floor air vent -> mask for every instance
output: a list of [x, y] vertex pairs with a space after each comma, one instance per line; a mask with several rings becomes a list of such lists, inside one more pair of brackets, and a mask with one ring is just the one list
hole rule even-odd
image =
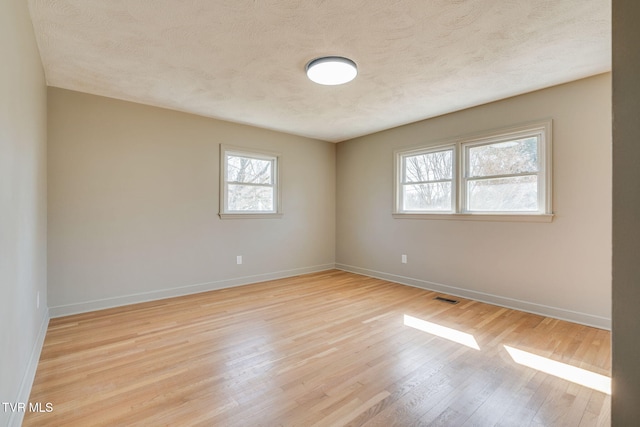
[[447, 298], [438, 296], [433, 299], [443, 302], [445, 302], [451, 304], [456, 304], [460, 302], [457, 300]]

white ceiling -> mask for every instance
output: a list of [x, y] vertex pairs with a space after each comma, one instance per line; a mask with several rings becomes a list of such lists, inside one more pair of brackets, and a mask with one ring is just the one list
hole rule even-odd
[[[335, 142], [611, 70], [611, 0], [172, 0], [28, 0], [48, 85], [147, 104]], [[359, 64], [359, 77], [346, 85], [329, 87], [309, 82], [304, 72], [306, 62], [323, 55], [347, 56]]]

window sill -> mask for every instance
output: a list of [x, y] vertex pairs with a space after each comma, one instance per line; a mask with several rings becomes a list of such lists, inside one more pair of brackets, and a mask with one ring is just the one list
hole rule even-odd
[[222, 219], [278, 219], [283, 217], [283, 213], [219, 213], [219, 217]]
[[429, 213], [422, 213], [418, 214], [408, 213], [393, 213], [392, 216], [396, 219], [412, 219], [435, 220], [449, 220], [472, 221], [516, 222], [526, 222], [549, 223], [553, 221], [554, 214], [473, 214], [451, 213], [447, 214]]

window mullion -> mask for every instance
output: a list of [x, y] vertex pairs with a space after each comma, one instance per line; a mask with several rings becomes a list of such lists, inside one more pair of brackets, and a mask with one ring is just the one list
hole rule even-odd
[[521, 172], [523, 173], [510, 174], [494, 175], [490, 175], [470, 177], [466, 178], [467, 181], [475, 181], [482, 180], [497, 179], [517, 177], [530, 176], [538, 176], [541, 172]]
[[227, 184], [232, 185], [254, 186], [257, 187], [274, 187], [274, 185], [272, 184], [251, 183], [248, 182], [238, 181], [227, 181]]
[[402, 185], [414, 185], [427, 184], [436, 183], [453, 182], [453, 179], [441, 179], [443, 180], [439, 180], [419, 181], [408, 181], [402, 182]]

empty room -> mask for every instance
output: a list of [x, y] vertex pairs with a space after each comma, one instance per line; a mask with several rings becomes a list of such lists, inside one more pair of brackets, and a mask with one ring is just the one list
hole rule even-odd
[[0, 375], [0, 425], [387, 426], [630, 426], [639, 418], [638, 264], [638, 123], [638, 37], [633, 18], [640, 7], [620, 0], [454, 1], [201, 1], [179, 2], [72, 0], [7, 0], [0, 5]]

